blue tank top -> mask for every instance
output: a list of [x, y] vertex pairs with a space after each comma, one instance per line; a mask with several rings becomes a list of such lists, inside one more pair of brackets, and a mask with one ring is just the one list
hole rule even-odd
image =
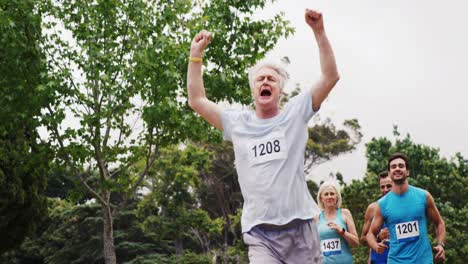
[[[387, 264], [387, 261], [389, 249], [387, 247], [382, 254], [380, 254], [375, 251], [371, 249], [370, 262], [372, 264]], [[384, 224], [381, 229], [381, 230], [385, 228], [386, 228], [385, 222]], [[386, 245], [389, 246], [389, 241], [385, 242]]]
[[[324, 264], [353, 264], [353, 258], [346, 241], [342, 236], [327, 226], [328, 221], [324, 218], [324, 211], [322, 211], [319, 216], [319, 220], [317, 226], [320, 238], [321, 244], [322, 253], [324, 257]], [[341, 208], [338, 208], [336, 214], [336, 218], [332, 221], [339, 226], [344, 227], [346, 231], [348, 230], [341, 213]]]
[[388, 263], [421, 264], [433, 263], [432, 251], [427, 232], [426, 203], [426, 191], [410, 185], [407, 191], [400, 195], [390, 192], [378, 201], [379, 206], [385, 223], [389, 229], [390, 235], [390, 248], [388, 256]]

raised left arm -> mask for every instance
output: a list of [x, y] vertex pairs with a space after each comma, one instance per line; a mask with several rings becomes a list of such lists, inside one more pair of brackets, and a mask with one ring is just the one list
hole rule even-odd
[[317, 11], [309, 9], [306, 9], [305, 14], [305, 22], [312, 28], [319, 48], [321, 72], [321, 76], [317, 82], [313, 86], [311, 91], [312, 95], [312, 105], [313, 111], [317, 111], [322, 103], [339, 80], [339, 76], [333, 51], [331, 45], [325, 32], [323, 21], [323, 17], [321, 13]]
[[445, 260], [445, 254], [444, 245], [446, 237], [446, 233], [445, 224], [437, 208], [434, 200], [431, 194], [428, 191], [426, 194], [426, 213], [428, 217], [436, 226], [436, 235], [438, 243], [433, 249], [437, 252], [434, 259], [442, 261]]

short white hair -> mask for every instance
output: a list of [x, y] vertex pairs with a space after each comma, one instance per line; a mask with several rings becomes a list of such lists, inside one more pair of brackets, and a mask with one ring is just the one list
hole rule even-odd
[[280, 90], [283, 91], [283, 89], [286, 83], [289, 78], [289, 74], [281, 64], [272, 62], [270, 61], [266, 61], [260, 60], [262, 61], [257, 62], [254, 66], [249, 69], [248, 74], [250, 89], [254, 89], [254, 83], [256, 75], [258, 71], [264, 68], [269, 68], [275, 71], [279, 74], [280, 78]]
[[324, 190], [329, 187], [333, 187], [335, 189], [337, 197], [336, 206], [336, 208], [340, 208], [342, 204], [342, 200], [340, 191], [336, 184], [330, 181], [326, 181], [328, 182], [324, 182], [320, 187], [317, 196], [317, 200], [319, 208], [323, 210], [324, 209], [324, 205], [321, 199], [321, 195]]

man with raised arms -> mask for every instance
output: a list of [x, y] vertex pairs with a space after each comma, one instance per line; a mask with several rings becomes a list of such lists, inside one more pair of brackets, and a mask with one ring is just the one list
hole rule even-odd
[[206, 97], [202, 74], [202, 63], [203, 53], [210, 41], [213, 34], [203, 30], [194, 37], [191, 46], [187, 80], [188, 100], [190, 107], [213, 126], [223, 131], [223, 138], [233, 142], [237, 174], [244, 200], [241, 223], [244, 242], [249, 246], [249, 263], [322, 263], [317, 229], [312, 220], [319, 211], [307, 188], [304, 172], [304, 153], [308, 136], [308, 123], [337, 82], [339, 78], [332, 48], [325, 33], [322, 14], [314, 10], [305, 9], [305, 22], [310, 26], [317, 42], [320, 55], [321, 77], [312, 87], [291, 98], [284, 107], [280, 110], [280, 99], [288, 74], [282, 67], [271, 63], [262, 63], [255, 66], [249, 71], [249, 78], [255, 111], [242, 111], [223, 108]]

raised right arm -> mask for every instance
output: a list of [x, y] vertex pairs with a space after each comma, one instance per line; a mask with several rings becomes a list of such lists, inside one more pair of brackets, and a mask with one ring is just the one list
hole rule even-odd
[[221, 119], [221, 107], [206, 97], [206, 95], [202, 75], [202, 62], [196, 60], [202, 59], [204, 50], [211, 40], [211, 33], [204, 30], [194, 36], [191, 46], [190, 53], [190, 58], [188, 66], [187, 82], [188, 100], [189, 106], [214, 127], [218, 129], [223, 130]]
[[321, 72], [321, 76], [317, 82], [311, 87], [312, 99], [312, 108], [314, 112], [319, 110], [322, 103], [326, 98], [340, 78], [337, 68], [333, 50], [325, 32], [322, 13], [310, 9], [306, 9], [305, 16], [305, 21], [310, 26], [314, 33], [319, 49]]

